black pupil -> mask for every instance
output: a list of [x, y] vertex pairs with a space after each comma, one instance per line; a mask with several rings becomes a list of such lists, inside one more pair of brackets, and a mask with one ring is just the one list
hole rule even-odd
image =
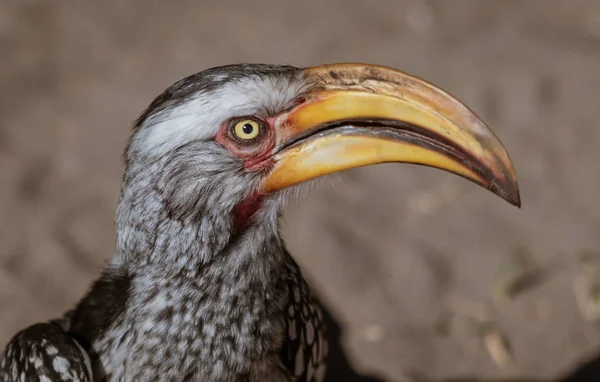
[[250, 135], [254, 130], [254, 126], [248, 123], [244, 125], [242, 129], [245, 134]]

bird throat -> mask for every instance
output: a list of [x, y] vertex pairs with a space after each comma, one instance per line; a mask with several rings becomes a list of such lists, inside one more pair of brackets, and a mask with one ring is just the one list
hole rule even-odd
[[267, 195], [259, 191], [255, 191], [240, 202], [233, 210], [233, 229], [236, 233], [247, 227], [263, 205]]
[[[231, 217], [207, 210], [199, 216], [182, 214], [165, 200], [163, 190], [149, 187], [124, 191], [117, 212], [118, 250], [107, 272], [78, 306], [75, 324], [76, 330], [93, 347], [105, 372], [117, 379], [126, 372], [131, 380], [150, 380], [158, 374], [173, 379], [195, 372], [203, 376], [221, 375], [220, 380], [234, 380], [239, 373], [268, 367], [266, 363], [278, 361], [278, 353], [285, 330], [283, 319], [289, 298], [289, 280], [294, 277], [302, 280], [297, 266], [285, 249], [277, 231], [269, 219], [261, 224], [257, 221], [267, 204], [267, 195], [259, 192], [252, 193], [234, 206]], [[88, 322], [89, 315], [97, 316], [93, 330], [76, 327], [79, 322]], [[112, 301], [121, 301], [115, 307]]]

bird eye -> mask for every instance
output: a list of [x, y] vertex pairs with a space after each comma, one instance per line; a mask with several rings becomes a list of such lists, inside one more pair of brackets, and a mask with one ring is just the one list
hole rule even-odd
[[259, 135], [261, 126], [258, 122], [253, 120], [248, 119], [246, 120], [242, 120], [236, 123], [233, 129], [234, 135], [238, 138], [242, 140], [251, 140], [255, 138]]

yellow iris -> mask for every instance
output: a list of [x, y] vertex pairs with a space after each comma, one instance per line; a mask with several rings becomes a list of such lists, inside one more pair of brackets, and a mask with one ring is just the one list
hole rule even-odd
[[260, 126], [258, 122], [251, 120], [243, 120], [236, 123], [233, 130], [237, 138], [244, 140], [249, 140], [253, 139], [259, 135], [260, 131]]

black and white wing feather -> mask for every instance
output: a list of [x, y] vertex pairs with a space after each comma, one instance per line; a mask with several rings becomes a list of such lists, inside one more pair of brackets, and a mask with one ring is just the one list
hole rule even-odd
[[321, 309], [306, 283], [300, 274], [300, 270], [296, 268], [288, 282], [289, 300], [286, 315], [286, 331], [284, 344], [280, 354], [283, 365], [290, 371], [296, 381], [309, 382], [322, 382], [325, 376], [328, 346], [327, 342], [326, 331]]
[[61, 326], [54, 322], [35, 324], [16, 334], [6, 346], [4, 356], [0, 364], [0, 381], [7, 382], [36, 381], [43, 382], [66, 381], [74, 381], [85, 382], [92, 381], [92, 375], [89, 356], [74, 338], [65, 332]]

